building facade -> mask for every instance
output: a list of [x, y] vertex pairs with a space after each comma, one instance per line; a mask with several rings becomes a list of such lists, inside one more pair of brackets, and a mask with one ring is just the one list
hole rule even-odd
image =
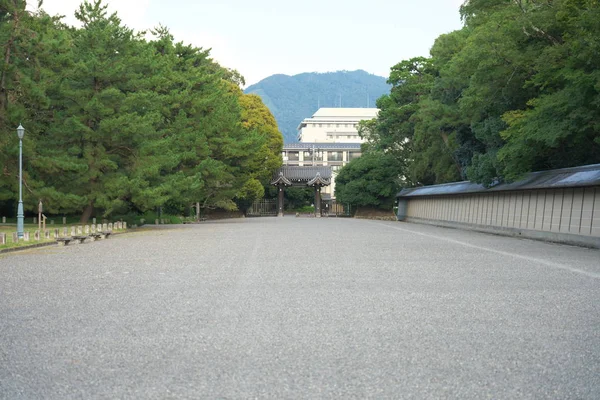
[[338, 170], [352, 160], [361, 156], [361, 144], [363, 140], [358, 134], [358, 123], [363, 120], [369, 120], [377, 117], [378, 109], [374, 108], [320, 108], [312, 117], [304, 119], [298, 126], [298, 142], [285, 144], [283, 150], [283, 161], [285, 166], [296, 167], [305, 167], [330, 166], [332, 171], [331, 184], [323, 189], [322, 198], [327, 199], [334, 198], [335, 188], [335, 176]]
[[312, 117], [304, 119], [298, 126], [298, 138], [299, 142], [308, 143], [362, 143], [363, 141], [358, 134], [358, 123], [363, 120], [369, 120], [375, 118], [378, 112], [378, 108], [320, 108]]

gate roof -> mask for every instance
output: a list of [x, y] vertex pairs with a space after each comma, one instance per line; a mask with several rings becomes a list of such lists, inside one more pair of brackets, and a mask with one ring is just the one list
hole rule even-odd
[[330, 166], [304, 166], [300, 167], [294, 166], [283, 166], [274, 173], [271, 184], [278, 184], [281, 180], [281, 174], [294, 185], [307, 185], [316, 179], [324, 186], [328, 185], [331, 179], [332, 172]]

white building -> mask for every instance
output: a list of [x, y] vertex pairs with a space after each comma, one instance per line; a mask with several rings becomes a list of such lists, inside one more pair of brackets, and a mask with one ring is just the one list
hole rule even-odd
[[312, 117], [304, 119], [298, 126], [298, 141], [305, 143], [362, 143], [363, 141], [358, 134], [357, 130], [359, 121], [372, 119], [376, 117], [379, 110], [376, 108], [320, 108]]
[[283, 153], [284, 166], [330, 166], [332, 170], [331, 185], [323, 188], [323, 199], [329, 199], [334, 197], [335, 187], [335, 175], [339, 169], [353, 159], [361, 156], [361, 150], [360, 146], [363, 141], [358, 134], [357, 130], [359, 121], [377, 118], [378, 108], [320, 108], [312, 117], [304, 119], [298, 126], [298, 135], [299, 143], [284, 144]]

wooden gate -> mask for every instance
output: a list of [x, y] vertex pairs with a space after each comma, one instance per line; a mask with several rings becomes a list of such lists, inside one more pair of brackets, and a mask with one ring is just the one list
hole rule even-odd
[[259, 200], [255, 200], [254, 202], [248, 210], [247, 215], [249, 217], [258, 217], [273, 216], [277, 216], [277, 199], [261, 199]]
[[345, 204], [339, 203], [335, 200], [328, 200], [322, 201], [321, 212], [321, 216], [340, 217], [350, 217], [352, 212], [350, 204]]

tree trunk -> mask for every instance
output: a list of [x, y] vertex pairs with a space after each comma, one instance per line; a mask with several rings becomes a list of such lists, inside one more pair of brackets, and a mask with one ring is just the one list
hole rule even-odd
[[453, 153], [450, 148], [449, 141], [449, 137], [447, 133], [443, 131], [440, 131], [441, 136], [444, 143], [446, 147], [450, 152], [450, 155], [458, 172], [460, 177], [463, 178], [463, 176], [462, 169], [460, 164]]
[[94, 201], [90, 201], [90, 202], [86, 207], [84, 210], [80, 220], [81, 225], [82, 224], [87, 224], [87, 223], [91, 216], [93, 212]]

